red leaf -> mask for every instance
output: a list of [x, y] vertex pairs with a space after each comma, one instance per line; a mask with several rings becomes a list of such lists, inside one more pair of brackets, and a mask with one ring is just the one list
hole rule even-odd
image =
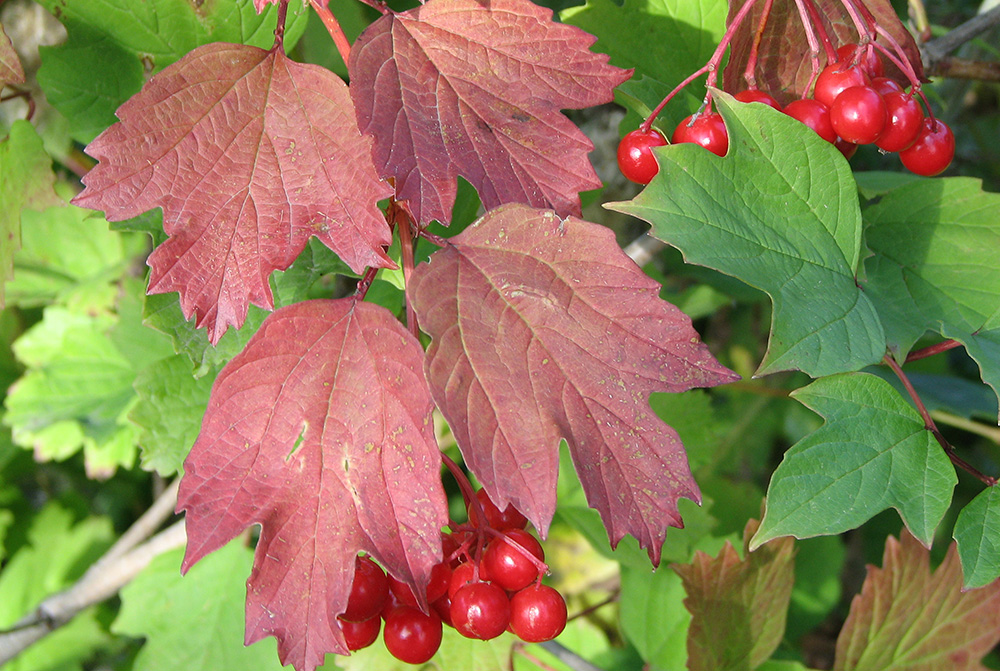
[[[783, 104], [804, 96], [812, 73], [810, 50], [801, 19], [794, 0], [775, 0], [760, 42], [756, 76], [759, 87], [770, 93]], [[756, 3], [737, 30], [732, 42], [730, 59], [724, 71], [724, 89], [735, 93], [747, 86], [743, 78], [764, 3]], [[919, 78], [923, 76], [923, 68], [918, 49], [912, 37], [900, 20], [888, 0], [857, 0], [855, 4], [865, 6], [875, 18], [880, 28], [888, 32], [904, 49]], [[858, 43], [859, 35], [841, 0], [816, 0], [815, 4], [834, 48], [849, 43]], [[898, 68], [883, 58], [887, 75], [905, 86], [910, 84]], [[745, 0], [731, 1], [727, 23], [731, 22]], [[821, 68], [827, 63], [824, 49], [820, 46], [819, 62]], [[802, 58], [789, 58], [787, 54], [802, 54]], [[879, 43], [891, 48], [882, 37]]]
[[887, 538], [882, 569], [870, 566], [860, 594], [852, 602], [849, 615], [838, 637], [834, 667], [835, 671], [878, 669], [882, 671], [978, 671], [985, 668], [980, 661], [1000, 640], [1000, 580], [975, 590], [962, 592], [962, 571], [955, 544], [951, 545], [943, 563], [932, 573], [930, 569], [930, 553], [905, 528], [899, 541], [891, 537]]
[[507, 205], [489, 213], [414, 270], [409, 290], [423, 329], [433, 337], [426, 366], [433, 396], [449, 423], [466, 460], [501, 509], [510, 501], [544, 533], [555, 509], [559, 439], [565, 438], [591, 505], [599, 509], [614, 545], [628, 532], [636, 536], [656, 564], [667, 525], [680, 526], [677, 498], [700, 499], [677, 434], [650, 411], [647, 395], [654, 390], [675, 392], [732, 381], [737, 376], [714, 360], [682, 312], [658, 298], [659, 285], [641, 272], [616, 244], [612, 232], [594, 224], [521, 205]]
[[524, 0], [432, 0], [403, 14], [386, 14], [366, 29], [353, 46], [349, 66], [352, 93], [362, 131], [375, 137], [375, 162], [383, 178], [395, 177], [397, 198], [408, 200], [418, 222], [449, 221], [459, 174], [476, 187], [487, 209], [511, 201], [552, 208], [563, 214], [580, 214], [579, 192], [602, 185], [586, 157], [593, 144], [559, 110], [582, 108], [612, 101], [612, 89], [631, 74], [607, 64], [608, 56], [588, 51], [595, 38], [577, 28], [551, 21], [551, 12]]
[[122, 220], [159, 206], [164, 209], [164, 228], [171, 237], [150, 255], [150, 293], [180, 292], [185, 318], [197, 313], [198, 326], [205, 325], [214, 344], [230, 325], [242, 325], [250, 302], [271, 310], [274, 304], [267, 278], [273, 270], [287, 268], [315, 234], [357, 272], [366, 266], [392, 266], [381, 247], [390, 243], [390, 231], [375, 202], [391, 194], [389, 186], [379, 181], [369, 160], [370, 141], [358, 132], [346, 84], [321, 67], [294, 63], [281, 52], [220, 43], [200, 47], [153, 78], [117, 111], [120, 120], [91, 143], [87, 151], [101, 162], [84, 178], [87, 188], [73, 200], [74, 204], [106, 211], [109, 220]]
[[9, 38], [4, 31], [3, 26], [0, 24], [0, 89], [9, 84], [21, 84], [25, 82], [25, 78], [23, 68]]
[[246, 643], [271, 635], [277, 636], [282, 663], [310, 670], [323, 662], [325, 652], [348, 653], [335, 617], [346, 609], [357, 551], [367, 551], [397, 577], [422, 590], [441, 555], [440, 529], [447, 521], [446, 502], [440, 479], [440, 462], [431, 419], [432, 404], [423, 375], [423, 353], [418, 342], [382, 307], [349, 299], [301, 302], [270, 315], [242, 352], [225, 367], [215, 382], [201, 433], [185, 463], [185, 473], [180, 486], [178, 509], [186, 510], [188, 541], [184, 570], [253, 524], [263, 525], [247, 593]]

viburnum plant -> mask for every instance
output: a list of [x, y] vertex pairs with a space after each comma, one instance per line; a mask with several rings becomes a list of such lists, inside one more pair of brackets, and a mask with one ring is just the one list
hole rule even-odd
[[[0, 666], [13, 668], [981, 669], [1000, 638], [998, 196], [972, 177], [930, 177], [949, 170], [962, 140], [925, 95], [933, 69], [887, 0], [605, 0], [554, 10], [526, 0], [429, 0], [415, 7], [368, 0], [39, 0], [67, 29], [66, 42], [40, 49], [42, 103], [5, 35], [0, 34], [0, 81], [24, 104], [0, 147], [0, 253], [6, 439], [0, 437]], [[645, 188], [609, 201], [575, 112], [613, 103], [626, 110], [616, 160], [623, 175]], [[613, 229], [587, 220], [625, 213], [649, 224], [649, 233], [622, 250]], [[176, 480], [140, 515], [148, 471]], [[851, 171], [896, 151], [908, 172]], [[831, 651], [825, 657], [808, 642], [822, 632]], [[145, 541], [176, 510], [184, 519]], [[121, 606], [94, 605], [121, 589]]]

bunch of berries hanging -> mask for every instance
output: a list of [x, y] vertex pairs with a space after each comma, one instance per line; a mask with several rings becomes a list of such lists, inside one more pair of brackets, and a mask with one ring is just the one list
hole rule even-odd
[[[942, 121], [935, 118], [921, 89], [919, 57], [903, 48], [891, 31], [883, 27], [867, 9], [862, 0], [840, 0], [844, 11], [853, 23], [859, 38], [835, 48], [821, 16], [812, 0], [799, 1], [803, 30], [813, 52], [811, 76], [799, 95], [782, 106], [776, 96], [787, 96], [788, 90], [767, 92], [757, 87], [758, 47], [767, 28], [774, 0], [763, 0], [742, 78], [742, 87], [733, 86], [736, 100], [766, 104], [802, 122], [850, 158], [860, 144], [873, 144], [883, 153], [897, 153], [903, 165], [914, 174], [933, 177], [948, 168], [954, 156], [955, 142], [951, 129]], [[731, 22], [718, 48], [708, 62], [674, 89], [636, 130], [627, 133], [618, 146], [618, 163], [623, 174], [635, 183], [648, 184], [659, 170], [651, 149], [668, 144], [666, 137], [652, 125], [657, 115], [679, 91], [707, 71], [709, 92], [700, 111], [684, 119], [672, 132], [671, 143], [694, 142], [722, 157], [728, 151], [728, 137], [722, 117], [712, 110], [711, 91], [724, 53], [758, 0], [747, 0]], [[887, 64], [893, 69], [893, 76], [886, 76]], [[727, 76], [733, 85], [738, 78]]]

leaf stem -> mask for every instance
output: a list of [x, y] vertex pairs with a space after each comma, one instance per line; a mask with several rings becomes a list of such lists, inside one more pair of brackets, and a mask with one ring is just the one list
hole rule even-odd
[[744, 74], [744, 78], [749, 89], [756, 90], [757, 86], [755, 73], [759, 52], [759, 47], [762, 40], [766, 24], [769, 19], [774, 0], [765, 0], [765, 4], [762, 11], [758, 25], [751, 47], [746, 68]]
[[368, 267], [365, 271], [358, 283], [356, 289], [356, 296], [358, 300], [364, 300], [367, 293], [378, 272], [378, 268]]
[[280, 0], [278, 10], [277, 20], [274, 32], [275, 40], [272, 48], [284, 50], [283, 45], [283, 39], [285, 31], [285, 27], [287, 16], [288, 4], [288, 0]]
[[718, 46], [707, 63], [686, 78], [671, 91], [657, 106], [640, 125], [640, 130], [648, 132], [657, 116], [675, 95], [695, 79], [705, 73], [709, 73], [708, 81], [706, 86], [714, 86], [717, 75], [717, 70], [723, 55], [730, 44], [738, 28], [756, 0], [745, 0], [744, 4], [734, 17], [732, 23], [728, 26]]
[[[415, 264], [414, 260], [413, 243], [415, 237], [412, 217], [407, 208], [401, 202], [391, 199], [389, 206], [390, 219], [397, 225], [400, 238], [404, 281], [404, 286], [408, 288], [410, 283], [410, 278]], [[412, 334], [419, 340], [419, 329], [416, 314], [408, 293], [404, 291], [407, 325]]]
[[324, 0], [309, 0], [310, 4], [319, 16], [331, 37], [345, 65], [348, 65], [351, 50], [350, 43], [339, 23]]
[[961, 343], [953, 339], [949, 339], [939, 343], [910, 352], [903, 363], [907, 363], [929, 357], [961, 346]]
[[[811, 76], [803, 92], [803, 96], [809, 92], [820, 72], [819, 57], [819, 44], [817, 40], [814, 23], [822, 26], [813, 6], [807, 8], [806, 4], [808, 0], [796, 0], [796, 4], [810, 50]], [[825, 44], [828, 58], [832, 47], [827, 36]]]
[[995, 486], [998, 480], [994, 477], [985, 475], [977, 469], [957, 455], [954, 448], [940, 432], [929, 412], [900, 365], [887, 353], [883, 358], [883, 362], [891, 368], [904, 387], [916, 406], [917, 410], [924, 422], [925, 429], [929, 430], [955, 466], [961, 468], [989, 486]]

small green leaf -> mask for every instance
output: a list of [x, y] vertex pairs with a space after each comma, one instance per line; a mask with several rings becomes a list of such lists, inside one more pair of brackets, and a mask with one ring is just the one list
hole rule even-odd
[[672, 571], [664, 570], [653, 572], [647, 568], [630, 568], [623, 565], [621, 575], [620, 623], [623, 634], [636, 648], [644, 661], [659, 669], [685, 669], [687, 662], [687, 649], [686, 644], [691, 616], [684, 606], [685, 591], [680, 577]]
[[0, 308], [4, 307], [4, 284], [12, 276], [14, 255], [21, 245], [21, 221], [22, 211], [28, 208], [38, 210], [63, 204], [53, 191], [54, 177], [51, 166], [51, 160], [44, 150], [42, 141], [29, 122], [19, 120], [12, 125], [9, 136], [0, 142]]
[[728, 155], [720, 158], [691, 143], [655, 149], [661, 168], [649, 186], [632, 201], [607, 204], [612, 209], [634, 215], [651, 223], [654, 236], [680, 249], [688, 262], [715, 268], [766, 292], [774, 302], [770, 343], [757, 375], [797, 368], [814, 377], [859, 369], [882, 359], [886, 343], [875, 309], [855, 283], [861, 239], [861, 221], [856, 187], [848, 165], [834, 148], [796, 120], [761, 105], [741, 105], [722, 92], [714, 98], [726, 122], [730, 141]]
[[948, 508], [957, 478], [947, 456], [924, 425], [918, 413], [881, 378], [865, 373], [848, 373], [820, 379], [793, 393], [793, 397], [826, 419], [825, 425], [790, 448], [774, 473], [768, 488], [766, 512], [760, 528], [750, 543], [751, 550], [774, 538], [789, 535], [799, 538], [840, 533], [857, 527], [882, 510], [895, 507], [911, 532], [929, 546], [936, 528]]
[[963, 571], [964, 578], [963, 589], [971, 589], [985, 586], [1000, 577], [1000, 488], [992, 486], [982, 492], [960, 512], [955, 525], [954, 534]]
[[[93, 517], [74, 524], [73, 515], [55, 503], [49, 503], [32, 519], [27, 543], [13, 555], [0, 573], [0, 629], [5, 629], [34, 610], [43, 599], [69, 586], [109, 546], [114, 534], [109, 519]], [[99, 623], [94, 608], [81, 611], [66, 625], [29, 648], [4, 667], [4, 671], [37, 671], [43, 669], [76, 670], [97, 649], [107, 644], [109, 637]]]
[[208, 402], [214, 375], [206, 375], [199, 378], [194, 377], [190, 360], [184, 355], [176, 355], [156, 362], [139, 372], [133, 385], [139, 400], [129, 413], [128, 419], [140, 428], [141, 461], [144, 469], [155, 471], [165, 477], [181, 472], [183, 461], [197, 438]]
[[274, 639], [265, 639], [245, 648], [243, 607], [245, 596], [245, 576], [250, 573], [253, 552], [237, 539], [209, 556], [181, 576], [180, 569], [183, 550], [176, 550], [160, 555], [121, 592], [122, 607], [111, 628], [114, 633], [147, 638], [135, 661], [134, 671], [150, 671], [164, 669], [182, 669], [189, 671], [241, 670], [246, 671], [280, 671], [282, 666], [278, 658]]

